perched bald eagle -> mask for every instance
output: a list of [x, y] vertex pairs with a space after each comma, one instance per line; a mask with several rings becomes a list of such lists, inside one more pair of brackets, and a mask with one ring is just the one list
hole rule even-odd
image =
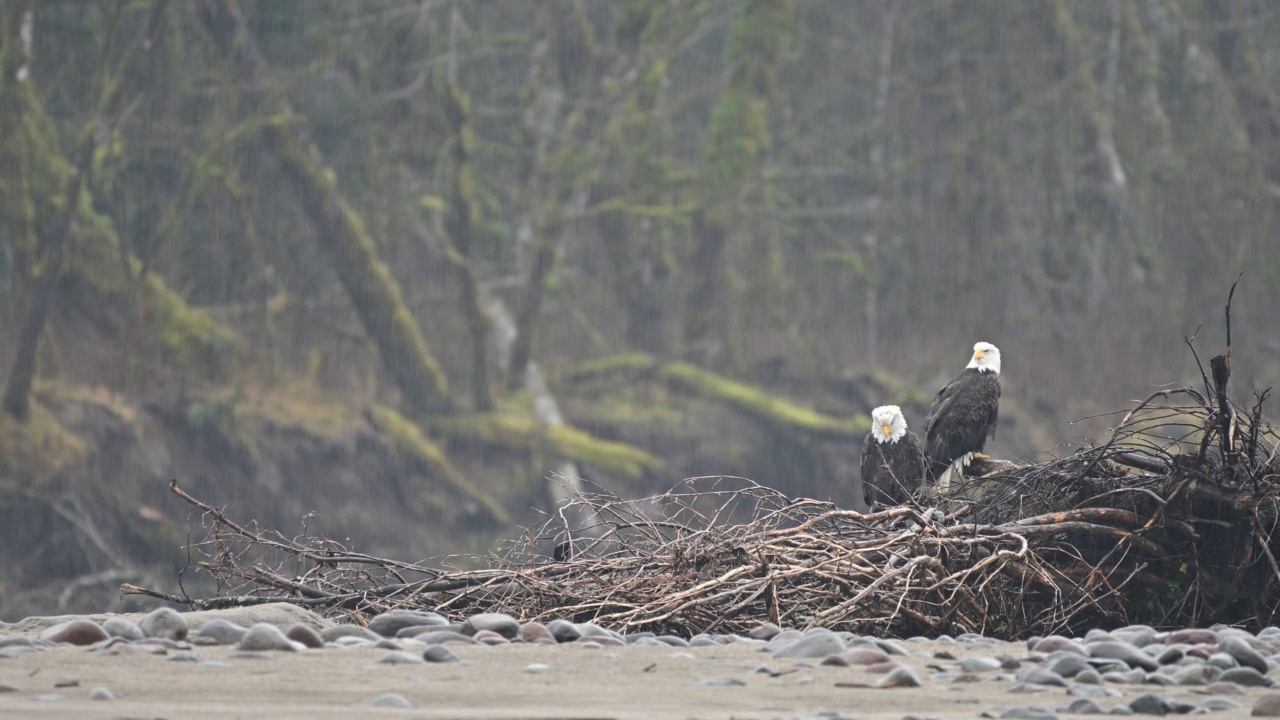
[[901, 505], [920, 485], [926, 474], [924, 454], [918, 437], [907, 429], [905, 418], [897, 405], [876, 407], [872, 412], [872, 429], [864, 441], [861, 462], [864, 500], [870, 508], [873, 501], [888, 505]]
[[983, 449], [987, 439], [995, 436], [1001, 387], [999, 380], [1001, 358], [999, 349], [990, 343], [980, 342], [975, 344], [972, 358], [966, 368], [940, 390], [932, 404], [925, 421], [925, 449], [930, 477], [937, 478], [938, 484], [944, 491], [948, 486], [953, 472], [958, 476], [962, 476], [972, 457]]

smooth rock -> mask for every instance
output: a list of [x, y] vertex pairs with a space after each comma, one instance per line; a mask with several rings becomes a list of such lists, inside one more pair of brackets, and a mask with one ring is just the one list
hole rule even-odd
[[1136, 714], [1162, 715], [1171, 714], [1184, 714], [1194, 710], [1195, 706], [1166, 699], [1154, 694], [1143, 694], [1129, 703], [1129, 708]]
[[1085, 715], [1102, 714], [1103, 710], [1092, 700], [1085, 698], [1074, 700], [1064, 711], [1071, 714], [1081, 714]]
[[731, 686], [734, 687], [747, 685], [744, 681], [734, 678], [711, 678], [697, 681], [694, 686], [703, 687]]
[[1157, 662], [1161, 665], [1169, 665], [1177, 663], [1185, 657], [1185, 652], [1181, 648], [1175, 647], [1169, 647], [1159, 654], [1156, 658]]
[[1255, 701], [1251, 711], [1251, 716], [1262, 717], [1280, 717], [1280, 694], [1274, 693], [1270, 693], [1261, 696]]
[[394, 665], [403, 664], [425, 664], [424, 658], [404, 651], [393, 651], [382, 657], [377, 662], [381, 664], [390, 664]]
[[1019, 671], [1016, 676], [1017, 681], [1021, 683], [1040, 685], [1045, 685], [1063, 687], [1067, 686], [1065, 679], [1056, 673], [1043, 668], [1031, 667]]
[[414, 705], [406, 698], [400, 694], [392, 693], [387, 693], [376, 697], [371, 703], [371, 707], [401, 709], [413, 709]]
[[1154, 659], [1134, 646], [1126, 643], [1111, 641], [1102, 641], [1089, 644], [1088, 649], [1092, 658], [1113, 659], [1123, 661], [1132, 668], [1136, 667], [1150, 672], [1158, 669], [1159, 665]]
[[1255, 669], [1251, 667], [1237, 667], [1225, 671], [1219, 676], [1218, 680], [1224, 682], [1233, 682], [1246, 687], [1272, 687], [1275, 683], [1269, 678], [1264, 676]]
[[1206, 662], [1210, 665], [1225, 670], [1235, 668], [1240, 666], [1239, 661], [1234, 657], [1224, 652], [1215, 652], [1209, 656]]
[[887, 673], [878, 681], [874, 685], [878, 688], [907, 687], [921, 687], [924, 683], [918, 674], [911, 668], [907, 666], [899, 665]]
[[551, 669], [550, 665], [543, 663], [531, 663], [524, 668], [522, 672], [533, 674], [537, 674], [545, 672]]
[[1056, 720], [1057, 716], [1053, 711], [1047, 708], [1037, 707], [1013, 707], [1005, 710], [1001, 713], [1000, 718], [1008, 720]]
[[1235, 683], [1218, 681], [1210, 684], [1205, 690], [1206, 693], [1214, 695], [1230, 695], [1235, 696], [1247, 694], [1244, 687]]
[[1067, 694], [1072, 696], [1085, 698], [1118, 697], [1122, 695], [1119, 691], [1099, 685], [1073, 684], [1067, 690]]
[[198, 663], [202, 661], [202, 658], [192, 653], [178, 653], [165, 658], [165, 662], [191, 662]]
[[144, 638], [145, 634], [141, 628], [135, 623], [127, 619], [116, 617], [112, 617], [103, 622], [101, 626], [104, 631], [112, 637], [120, 638], [131, 641], [138, 641]]
[[21, 691], [18, 687], [4, 683], [0, 683], [0, 694], [12, 693], [21, 692]]
[[554, 637], [547, 628], [546, 626], [539, 622], [534, 621], [526, 623], [520, 626], [520, 630], [519, 637], [527, 643], [535, 643], [541, 641], [556, 642]]
[[1093, 669], [1084, 657], [1068, 652], [1062, 652], [1051, 658], [1045, 665], [1045, 669], [1064, 678], [1071, 678], [1083, 671]]
[[368, 625], [368, 630], [382, 637], [395, 637], [401, 629], [414, 626], [432, 626], [439, 627], [449, 625], [449, 621], [443, 616], [438, 613], [428, 611], [405, 609], [395, 609], [380, 614], [372, 618]]
[[189, 627], [184, 617], [179, 613], [171, 608], [161, 607], [150, 612], [139, 621], [138, 626], [149, 637], [177, 640], [185, 640], [189, 631]]
[[460, 662], [460, 659], [450, 650], [444, 645], [433, 645], [424, 652], [423, 656], [425, 661], [433, 663], [447, 663]]
[[987, 672], [1002, 669], [1002, 662], [996, 658], [992, 657], [969, 657], [960, 660], [960, 670], [967, 673]]
[[1221, 639], [1218, 646], [1218, 651], [1230, 655], [1242, 666], [1250, 667], [1265, 675], [1269, 669], [1265, 658], [1245, 641], [1241, 638], [1229, 635]]
[[1165, 643], [1170, 645], [1179, 644], [1197, 645], [1202, 644], [1215, 644], [1219, 641], [1217, 635], [1212, 631], [1205, 629], [1197, 629], [1193, 628], [1174, 631], [1169, 634], [1165, 639]]
[[668, 646], [675, 647], [690, 647], [690, 642], [677, 636], [669, 635], [661, 635], [654, 638], [657, 641]]
[[1079, 673], [1073, 678], [1077, 683], [1086, 684], [1098, 685], [1103, 683], [1102, 675], [1092, 668], [1083, 671]]
[[1209, 665], [1199, 664], [1197, 665], [1190, 665], [1175, 671], [1171, 672], [1171, 676], [1176, 680], [1179, 685], [1186, 686], [1206, 685], [1217, 680], [1223, 671], [1219, 668]]
[[1074, 641], [1058, 635], [1054, 635], [1039, 639], [1033, 647], [1027, 648], [1032, 651], [1048, 654], [1055, 652], [1068, 652], [1085, 657], [1089, 656], [1089, 651], [1085, 647]]
[[301, 644], [311, 649], [319, 649], [324, 647], [324, 641], [318, 632], [308, 626], [300, 624], [295, 624], [287, 630], [285, 634], [288, 639]]
[[817, 633], [811, 635], [807, 635], [776, 651], [774, 655], [780, 658], [822, 658], [844, 652], [846, 648], [844, 642], [838, 637], [832, 633]]
[[107, 701], [114, 700], [115, 696], [108, 688], [102, 687], [98, 687], [91, 690], [88, 695], [88, 700], [99, 701]]
[[909, 654], [904, 648], [891, 641], [876, 638], [874, 641], [875, 646], [889, 655], [894, 656], [908, 656]]
[[782, 628], [771, 622], [766, 622], [750, 630], [748, 634], [749, 638], [768, 641], [781, 632]]
[[462, 625], [462, 634], [473, 636], [482, 630], [487, 630], [495, 633], [507, 639], [515, 638], [519, 635], [520, 625], [512, 616], [504, 613], [481, 613], [467, 618]]
[[476, 632], [472, 639], [476, 642], [487, 645], [510, 644], [511, 641], [499, 633], [486, 629]]
[[793, 629], [788, 629], [776, 635], [766, 643], [763, 649], [766, 652], [775, 653], [780, 649], [789, 645], [797, 641], [805, 636], [805, 634]]
[[237, 649], [244, 652], [279, 651], [294, 652], [298, 650], [298, 645], [287, 638], [279, 628], [265, 623], [260, 623], [251, 627], [237, 645]]
[[556, 619], [548, 623], [546, 627], [556, 641], [561, 643], [574, 642], [582, 636], [582, 633], [574, 624], [562, 619]]
[[238, 643], [249, 630], [221, 617], [206, 623], [195, 633], [196, 637], [212, 640], [218, 644], [227, 645]]
[[110, 636], [96, 623], [88, 620], [78, 619], [48, 628], [40, 637], [55, 643], [66, 643], [79, 646], [84, 646], [108, 640]]
[[366, 628], [358, 625], [334, 625], [320, 630], [320, 637], [327, 643], [333, 643], [342, 638], [353, 637], [372, 642], [376, 642], [382, 637]]
[[1227, 698], [1214, 697], [1207, 699], [1201, 703], [1199, 707], [1209, 712], [1215, 712], [1242, 709], [1243, 705]]

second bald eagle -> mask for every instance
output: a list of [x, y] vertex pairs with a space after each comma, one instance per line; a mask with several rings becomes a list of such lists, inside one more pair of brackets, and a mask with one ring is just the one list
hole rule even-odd
[[974, 345], [973, 355], [967, 367], [939, 391], [929, 410], [924, 426], [925, 438], [924, 443], [930, 477], [937, 478], [937, 484], [945, 491], [953, 474], [961, 475], [973, 456], [984, 448], [986, 440], [995, 435], [1001, 389], [999, 378], [1001, 363], [1000, 350], [990, 343], [980, 342]]

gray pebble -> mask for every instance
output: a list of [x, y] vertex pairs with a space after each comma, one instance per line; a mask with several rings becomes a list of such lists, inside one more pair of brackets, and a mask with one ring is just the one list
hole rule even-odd
[[1201, 709], [1211, 712], [1242, 709], [1242, 705], [1232, 700], [1226, 698], [1215, 697], [1207, 699], [1199, 705]]
[[674, 647], [687, 647], [691, 644], [684, 639], [677, 636], [669, 635], [663, 635], [653, 638], [656, 640], [666, 645]]
[[1118, 697], [1122, 695], [1119, 691], [1100, 685], [1074, 684], [1068, 688], [1067, 693], [1072, 696], [1083, 698]]
[[1235, 683], [1227, 682], [1214, 682], [1205, 689], [1205, 692], [1215, 695], [1231, 695], [1235, 696], [1247, 694], [1244, 687]]
[[248, 631], [248, 629], [222, 618], [218, 618], [205, 623], [196, 633], [197, 637], [211, 640], [219, 644], [228, 645], [238, 643]]
[[1083, 671], [1092, 669], [1088, 662], [1082, 657], [1068, 652], [1062, 652], [1053, 657], [1045, 664], [1045, 669], [1064, 678], [1071, 678]]
[[1164, 687], [1172, 687], [1178, 685], [1178, 681], [1174, 678], [1165, 674], [1157, 672], [1148, 673], [1145, 679], [1146, 684], [1156, 685]]
[[1091, 668], [1077, 674], [1074, 678], [1077, 683], [1098, 685], [1103, 683], [1102, 674]]
[[402, 651], [393, 651], [379, 659], [377, 663], [384, 664], [425, 664], [425, 659], [417, 655]]
[[768, 641], [783, 630], [779, 626], [771, 622], [766, 622], [752, 629], [748, 634], [750, 638]]
[[388, 693], [376, 697], [371, 703], [372, 707], [400, 709], [413, 709], [414, 707], [412, 703], [402, 695], [394, 693]]
[[1122, 671], [1110, 671], [1102, 673], [1102, 677], [1105, 681], [1118, 684], [1139, 684], [1145, 681], [1145, 672], [1139, 669]]
[[165, 658], [165, 662], [193, 662], [197, 663], [201, 662], [201, 658], [191, 653], [176, 653], [178, 654], [171, 655]]
[[802, 637], [794, 642], [774, 651], [775, 656], [781, 658], [822, 658], [844, 652], [846, 648], [844, 642], [838, 637], [832, 633], [816, 633]]
[[503, 613], [481, 613], [470, 617], [463, 623], [462, 632], [467, 635], [473, 635], [482, 630], [487, 630], [497, 633], [505, 638], [510, 639], [518, 637], [520, 626], [518, 621], [510, 615]]
[[695, 686], [702, 687], [731, 686], [744, 686], [747, 684], [743, 681], [735, 678], [713, 678], [696, 681]]
[[91, 690], [88, 695], [88, 700], [101, 701], [115, 700], [114, 694], [108, 689], [104, 687], [99, 687]]
[[426, 649], [423, 655], [425, 661], [433, 663], [445, 663], [460, 662], [459, 658], [450, 650], [445, 645], [434, 645]]
[[555, 619], [546, 625], [548, 630], [558, 643], [564, 643], [573, 642], [582, 637], [582, 633], [574, 624], [562, 619]]
[[259, 623], [251, 627], [237, 645], [237, 650], [250, 652], [261, 651], [282, 651], [293, 652], [297, 651], [298, 646], [287, 638], [276, 626], [265, 623]]
[[1263, 674], [1267, 673], [1269, 668], [1264, 657], [1250, 646], [1245, 640], [1235, 636], [1228, 636], [1221, 639], [1218, 646], [1218, 651], [1230, 655], [1242, 666], [1251, 667]]
[[873, 640], [875, 646], [886, 653], [892, 656], [908, 656], [909, 654], [904, 648], [891, 641], [879, 639], [878, 638]]
[[1210, 665], [1225, 670], [1239, 667], [1240, 663], [1232, 656], [1224, 652], [1215, 652], [1205, 661]]
[[151, 637], [175, 640], [185, 640], [188, 633], [188, 626], [184, 617], [172, 608], [162, 607], [150, 612], [139, 621], [138, 625], [142, 632]]
[[273, 658], [266, 654], [261, 652], [243, 651], [233, 653], [227, 656], [227, 659], [238, 660], [263, 661], [272, 662]]
[[1042, 685], [1038, 685], [1025, 683], [1017, 683], [1010, 688], [1007, 692], [1011, 694], [1032, 694], [1046, 692], [1048, 691], [1048, 687]]
[[1272, 687], [1274, 682], [1251, 667], [1239, 667], [1224, 671], [1217, 680], [1225, 682], [1233, 682], [1246, 687]]
[[356, 625], [335, 625], [320, 630], [321, 638], [327, 643], [334, 643], [343, 638], [351, 637], [358, 638], [372, 642], [376, 642], [382, 637], [364, 627]]
[[1184, 714], [1194, 710], [1195, 706], [1166, 699], [1154, 694], [1143, 694], [1129, 703], [1129, 708], [1136, 714], [1164, 715], [1169, 714]]
[[31, 700], [38, 702], [55, 702], [63, 700], [64, 698], [63, 694], [53, 693], [46, 694], [34, 695]]
[[108, 619], [102, 623], [102, 628], [109, 636], [120, 638], [131, 641], [137, 641], [143, 639], [145, 635], [142, 629], [136, 624], [124, 618], [113, 617]]
[[45, 630], [41, 635], [41, 639], [57, 643], [66, 643], [78, 646], [85, 646], [108, 640], [109, 636], [98, 624], [88, 620], [78, 618], [67, 622], [57, 624]]
[[1018, 682], [1039, 685], [1047, 685], [1061, 687], [1066, 687], [1067, 684], [1064, 678], [1056, 673], [1042, 668], [1031, 667], [1023, 669], [1017, 673], [1016, 678]]
[[404, 649], [402, 644], [391, 639], [384, 638], [373, 644], [373, 648], [394, 651], [400, 651]]
[[1110, 631], [1110, 635], [1117, 641], [1127, 643], [1139, 648], [1145, 647], [1158, 641], [1158, 635], [1154, 629], [1145, 625], [1134, 625]]
[[993, 671], [1001, 669], [1002, 665], [1001, 661], [992, 657], [971, 657], [960, 660], [960, 669], [964, 672], [969, 673]]
[[1102, 709], [1092, 700], [1085, 698], [1080, 698], [1071, 703], [1064, 711], [1068, 713], [1090, 715], [1103, 713]]
[[1047, 708], [1037, 707], [1014, 707], [1007, 709], [1001, 713], [1000, 718], [1011, 720], [1056, 720], [1057, 716], [1054, 712]]
[[1158, 669], [1159, 665], [1154, 659], [1134, 646], [1126, 643], [1111, 641], [1102, 641], [1089, 644], [1088, 647], [1091, 657], [1118, 660], [1122, 661], [1132, 668], [1136, 667], [1150, 672]]
[[1217, 680], [1223, 671], [1219, 668], [1210, 665], [1198, 664], [1184, 667], [1170, 673], [1177, 681], [1179, 685], [1187, 686], [1206, 685]]
[[911, 667], [899, 665], [874, 684], [879, 688], [904, 687], [921, 687], [924, 683], [918, 674]]
[[405, 609], [395, 609], [380, 614], [370, 619], [367, 630], [382, 637], [395, 637], [400, 629], [415, 626], [447, 626], [450, 622], [443, 616], [434, 612]]
[[469, 644], [475, 644], [475, 640], [470, 637], [450, 631], [439, 630], [413, 636], [412, 639], [418, 642], [430, 645], [435, 645], [452, 643]]

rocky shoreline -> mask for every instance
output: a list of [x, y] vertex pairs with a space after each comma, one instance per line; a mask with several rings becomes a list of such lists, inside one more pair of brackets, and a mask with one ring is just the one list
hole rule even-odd
[[1054, 636], [1013, 643], [975, 636], [894, 639], [858, 636], [816, 628], [803, 631], [762, 624], [747, 635], [656, 636], [648, 632], [623, 635], [587, 622], [522, 623], [502, 613], [475, 614], [458, 625], [431, 611], [394, 610], [375, 617], [365, 626], [336, 624], [285, 603], [183, 614], [163, 607], [148, 614], [34, 618], [0, 626], [0, 717], [237, 717], [249, 711], [260, 717], [410, 716], [414, 717], [747, 718], [985, 717], [1036, 720], [1075, 715], [1134, 715], [1213, 714], [1225, 717], [1280, 717], [1280, 696], [1272, 676], [1280, 665], [1280, 628], [1269, 627], [1256, 634], [1229, 627], [1160, 631], [1144, 626], [1092, 631], [1079, 638]]

